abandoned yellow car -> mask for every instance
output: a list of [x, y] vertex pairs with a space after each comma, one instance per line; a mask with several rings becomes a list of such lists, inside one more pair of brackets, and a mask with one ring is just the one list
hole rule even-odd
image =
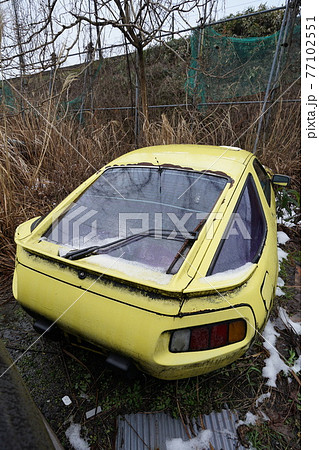
[[199, 145], [168, 145], [144, 148], [125, 154], [104, 167], [73, 192], [48, 215], [27, 221], [17, 228], [15, 238], [17, 250], [13, 287], [14, 297], [36, 319], [35, 328], [45, 333], [57, 327], [80, 342], [92, 344], [106, 354], [108, 363], [127, 369], [133, 364], [143, 371], [161, 379], [178, 379], [206, 373], [224, 366], [239, 358], [249, 347], [258, 331], [265, 325], [273, 302], [278, 270], [275, 201], [273, 184], [286, 185], [289, 178], [282, 175], [270, 175], [250, 152], [236, 148]]

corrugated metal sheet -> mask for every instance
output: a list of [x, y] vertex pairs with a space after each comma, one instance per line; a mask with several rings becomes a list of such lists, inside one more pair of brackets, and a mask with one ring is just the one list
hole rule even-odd
[[166, 450], [166, 441], [175, 438], [181, 438], [185, 441], [189, 441], [189, 436], [194, 437], [203, 429], [210, 429], [213, 433], [211, 443], [214, 450], [245, 450], [239, 443], [236, 431], [236, 422], [238, 419], [236, 413], [229, 410], [223, 410], [220, 412], [214, 412], [209, 415], [203, 415], [201, 418], [193, 419], [187, 427], [187, 432], [181, 420], [172, 418], [168, 415], [164, 413], [142, 413], [119, 416], [117, 420], [117, 434], [115, 446], [115, 450]]

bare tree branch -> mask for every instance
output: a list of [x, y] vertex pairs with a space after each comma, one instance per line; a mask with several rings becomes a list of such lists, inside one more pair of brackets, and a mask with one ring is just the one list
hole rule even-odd
[[[60, 61], [64, 60], [76, 44], [85, 50], [89, 42], [94, 48], [93, 33], [95, 29], [95, 47], [99, 52], [99, 57], [102, 58], [102, 36], [101, 31], [111, 27], [120, 31], [124, 39], [128, 43], [136, 50], [138, 63], [137, 71], [140, 85], [142, 109], [144, 117], [148, 120], [148, 108], [145, 61], [143, 51], [151, 42], [162, 42], [162, 35], [170, 32], [174, 13], [174, 21], [178, 24], [177, 20], [184, 24], [188, 23], [190, 14], [195, 14], [202, 22], [217, 4], [218, 0], [165, 0], [161, 1], [153, 0], [44, 0], [37, 2], [30, 0], [11, 0], [11, 2], [2, 0], [0, 3], [6, 4], [9, 18], [4, 38], [5, 42], [1, 63], [3, 69], [9, 67], [16, 58], [20, 62], [20, 66], [24, 70], [35, 70], [40, 67], [45, 70], [53, 65], [51, 54], [59, 54]], [[20, 22], [17, 26], [17, 32], [16, 37], [12, 34], [14, 10], [13, 6], [19, 6]], [[175, 35], [178, 30], [174, 29]], [[11, 3], [11, 13], [9, 7]]]

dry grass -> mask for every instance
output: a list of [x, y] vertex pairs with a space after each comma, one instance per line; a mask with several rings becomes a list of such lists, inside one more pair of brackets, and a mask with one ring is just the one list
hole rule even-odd
[[[56, 110], [48, 105], [46, 109], [36, 113], [32, 111], [23, 115], [5, 118], [0, 127], [0, 242], [2, 250], [0, 256], [0, 275], [12, 272], [15, 251], [13, 241], [14, 231], [17, 225], [26, 219], [44, 214], [89, 176], [109, 161], [133, 148], [133, 138], [129, 123], [113, 120], [100, 124], [93, 116], [85, 128], [80, 126], [76, 120], [56, 119]], [[221, 145], [233, 145], [252, 150], [255, 141], [256, 125], [252, 126], [260, 112], [260, 106], [237, 106], [227, 107], [219, 106], [209, 111], [176, 111], [169, 117], [163, 114], [160, 119], [144, 126], [143, 145], [182, 143]], [[293, 177], [295, 187], [299, 187], [300, 173], [300, 115], [299, 104], [277, 104], [270, 118], [267, 135], [261, 139], [258, 153], [263, 163], [277, 172], [285, 173]]]

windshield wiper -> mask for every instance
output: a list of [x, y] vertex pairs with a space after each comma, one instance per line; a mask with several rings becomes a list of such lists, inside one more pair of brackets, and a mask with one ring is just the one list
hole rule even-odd
[[[183, 255], [184, 250], [190, 245], [190, 240], [193, 240], [191, 239], [185, 239], [181, 247], [175, 256], [169, 267], [166, 272], [168, 274], [172, 273], [172, 270], [177, 262]], [[196, 235], [198, 238], [199, 232], [200, 234], [201, 229], [206, 221], [208, 216], [207, 216], [199, 222], [193, 231], [189, 232], [190, 235]]]
[[123, 238], [117, 240], [103, 245], [92, 246], [82, 249], [72, 250], [65, 254], [64, 257], [70, 260], [75, 260], [87, 257], [93, 255], [97, 254], [100, 250], [104, 250], [110, 251], [127, 244], [146, 237], [155, 236], [160, 236], [169, 240], [172, 233], [177, 233], [170, 239], [174, 240], [178, 240], [182, 242], [192, 240], [196, 240], [198, 236], [198, 231], [193, 231], [187, 232], [187, 236], [184, 235], [173, 230], [152, 229], [145, 232], [133, 234], [133, 235]]

